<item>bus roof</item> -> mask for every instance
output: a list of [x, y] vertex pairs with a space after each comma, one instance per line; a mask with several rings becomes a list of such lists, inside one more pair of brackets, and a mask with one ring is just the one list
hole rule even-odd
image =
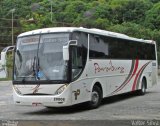
[[124, 34], [114, 32], [103, 30], [98, 29], [94, 28], [88, 29], [89, 28], [77, 27], [54, 27], [52, 28], [46, 28], [34, 30], [26, 32], [23, 33], [18, 36], [19, 37], [21, 37], [31, 35], [42, 34], [51, 33], [66, 32], [80, 31], [84, 32], [89, 33], [100, 35], [108, 36], [118, 38], [130, 40], [135, 41], [149, 43], [153, 43], [154, 45], [155, 41], [151, 40], [148, 40], [140, 39], [128, 36]]

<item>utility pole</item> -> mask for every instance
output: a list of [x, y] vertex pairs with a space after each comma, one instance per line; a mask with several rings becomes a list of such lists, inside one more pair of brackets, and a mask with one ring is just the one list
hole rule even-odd
[[10, 10], [12, 14], [12, 47], [14, 44], [14, 32], [13, 29], [14, 31], [13, 27], [14, 28], [13, 24], [14, 26], [14, 15], [15, 9], [11, 9], [13, 10]]
[[51, 0], [47, 0], [49, 1], [51, 5], [50, 10], [51, 8], [50, 14], [51, 12], [51, 22], [53, 22], [53, 14], [52, 16], [53, 12], [53, 1]]
[[52, 13], [53, 9], [52, 11], [53, 8], [52, 7], [53, 6], [52, 3], [53, 5], [52, 1], [53, 0], [51, 0], [51, 23], [53, 21], [52, 16], [53, 11]]

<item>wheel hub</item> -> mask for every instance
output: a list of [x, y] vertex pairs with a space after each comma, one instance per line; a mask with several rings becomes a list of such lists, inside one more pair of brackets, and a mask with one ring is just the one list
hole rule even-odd
[[92, 97], [91, 102], [92, 100], [93, 104], [97, 104], [99, 99], [99, 96], [97, 92], [92, 92]]

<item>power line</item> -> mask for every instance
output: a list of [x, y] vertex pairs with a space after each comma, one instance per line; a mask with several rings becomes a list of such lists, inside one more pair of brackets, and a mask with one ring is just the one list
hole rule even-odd
[[0, 42], [0, 44], [10, 44], [12, 43], [6, 42]]
[[[0, 18], [2, 20], [12, 20], [12, 19], [2, 18]], [[21, 20], [19, 19], [13, 19], [14, 20]]]
[[[11, 27], [8, 27], [0, 26], [0, 28], [7, 28], [5, 29], [9, 28], [13, 28]], [[14, 28], [22, 28], [20, 27], [12, 27]]]
[[[7, 28], [5, 29], [9, 28], [13, 28], [11, 27], [8, 27], [0, 26], [0, 28]], [[14, 28], [22, 28], [20, 27], [12, 27]]]
[[6, 45], [11, 45], [11, 43], [0, 43], [0, 45], [3, 45], [1, 46]]
[[7, 36], [13, 36], [11, 35], [0, 35], [0, 37]]

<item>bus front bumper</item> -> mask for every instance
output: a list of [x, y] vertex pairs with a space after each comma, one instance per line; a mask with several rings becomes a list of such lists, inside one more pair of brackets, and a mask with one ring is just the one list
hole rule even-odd
[[17, 105], [38, 106], [54, 107], [70, 106], [72, 105], [71, 98], [71, 93], [70, 95], [69, 91], [63, 92], [62, 94], [56, 95], [21, 95], [17, 94], [17, 93], [13, 88], [13, 96], [14, 104]]

